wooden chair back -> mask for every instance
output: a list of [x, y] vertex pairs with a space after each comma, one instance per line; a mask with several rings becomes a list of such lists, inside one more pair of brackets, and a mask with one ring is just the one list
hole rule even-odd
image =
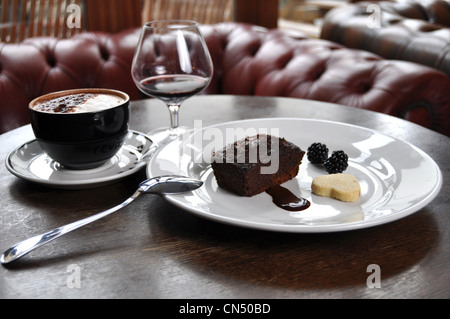
[[1, 0], [0, 5], [0, 39], [2, 42], [15, 43], [20, 42], [27, 38], [39, 36], [51, 36], [61, 38], [65, 38], [84, 31], [86, 27], [84, 19], [83, 8], [83, 0]]
[[233, 21], [234, 17], [234, 0], [144, 0], [143, 14], [142, 17], [144, 23], [149, 21], [161, 19], [183, 19], [194, 20], [202, 24], [211, 24], [228, 21]]
[[87, 22], [89, 31], [100, 31], [114, 33], [130, 28], [142, 26], [142, 15], [143, 5], [145, 0], [85, 0]]
[[[112, 33], [135, 27], [139, 27], [148, 21], [160, 19], [185, 19], [194, 20], [202, 24], [213, 24], [221, 22], [233, 21], [246, 22], [274, 29], [277, 25], [278, 13], [278, 0], [0, 0], [0, 42], [20, 42], [27, 38], [39, 36], [50, 36], [60, 38], [66, 38], [85, 31], [100, 31]], [[77, 13], [73, 11], [73, 6], [78, 9]]]

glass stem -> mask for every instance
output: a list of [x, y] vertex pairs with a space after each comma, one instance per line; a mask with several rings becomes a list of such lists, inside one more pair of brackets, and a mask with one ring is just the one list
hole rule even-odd
[[180, 104], [169, 104], [168, 106], [170, 113], [171, 126], [171, 130], [173, 131], [179, 127], [179, 114]]

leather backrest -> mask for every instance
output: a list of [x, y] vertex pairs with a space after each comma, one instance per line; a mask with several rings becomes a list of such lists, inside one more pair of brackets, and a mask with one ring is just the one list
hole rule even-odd
[[[385, 60], [371, 53], [349, 49], [329, 41], [308, 38], [304, 36], [237, 23], [225, 23], [214, 25], [203, 25], [202, 29], [212, 56], [215, 68], [213, 81], [204, 93], [213, 94], [230, 94], [280, 96], [312, 99], [343, 104], [381, 112], [402, 117], [450, 136], [449, 120], [450, 108], [450, 79], [442, 73], [427, 67], [407, 62]], [[134, 100], [146, 97], [135, 86], [131, 77], [131, 65], [134, 52], [139, 36], [139, 29], [132, 29], [117, 34], [89, 33], [78, 35], [70, 39], [57, 40], [52, 38], [31, 38], [20, 44], [0, 44], [0, 132], [4, 132], [30, 122], [27, 107], [31, 100], [43, 94], [60, 90], [89, 87], [111, 88], [125, 91]]]

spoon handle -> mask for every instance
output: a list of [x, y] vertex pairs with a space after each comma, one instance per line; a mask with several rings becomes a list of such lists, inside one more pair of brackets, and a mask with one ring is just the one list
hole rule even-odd
[[37, 248], [57, 238], [74, 230], [98, 220], [115, 212], [126, 206], [139, 196], [142, 192], [136, 191], [132, 196], [122, 203], [114, 207], [107, 210], [81, 220], [60, 227], [40, 235], [34, 236], [19, 243], [6, 250], [0, 258], [0, 262], [3, 264], [7, 264], [27, 254]]

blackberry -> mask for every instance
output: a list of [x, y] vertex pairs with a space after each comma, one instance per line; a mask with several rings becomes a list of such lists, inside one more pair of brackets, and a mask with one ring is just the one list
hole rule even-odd
[[348, 156], [341, 150], [337, 151], [334, 151], [330, 157], [325, 161], [324, 166], [327, 173], [332, 174], [341, 173], [347, 169], [348, 165]]
[[314, 164], [323, 164], [328, 157], [328, 151], [329, 151], [326, 145], [324, 144], [318, 143], [314, 143], [308, 148], [307, 153], [307, 157], [310, 162]]

